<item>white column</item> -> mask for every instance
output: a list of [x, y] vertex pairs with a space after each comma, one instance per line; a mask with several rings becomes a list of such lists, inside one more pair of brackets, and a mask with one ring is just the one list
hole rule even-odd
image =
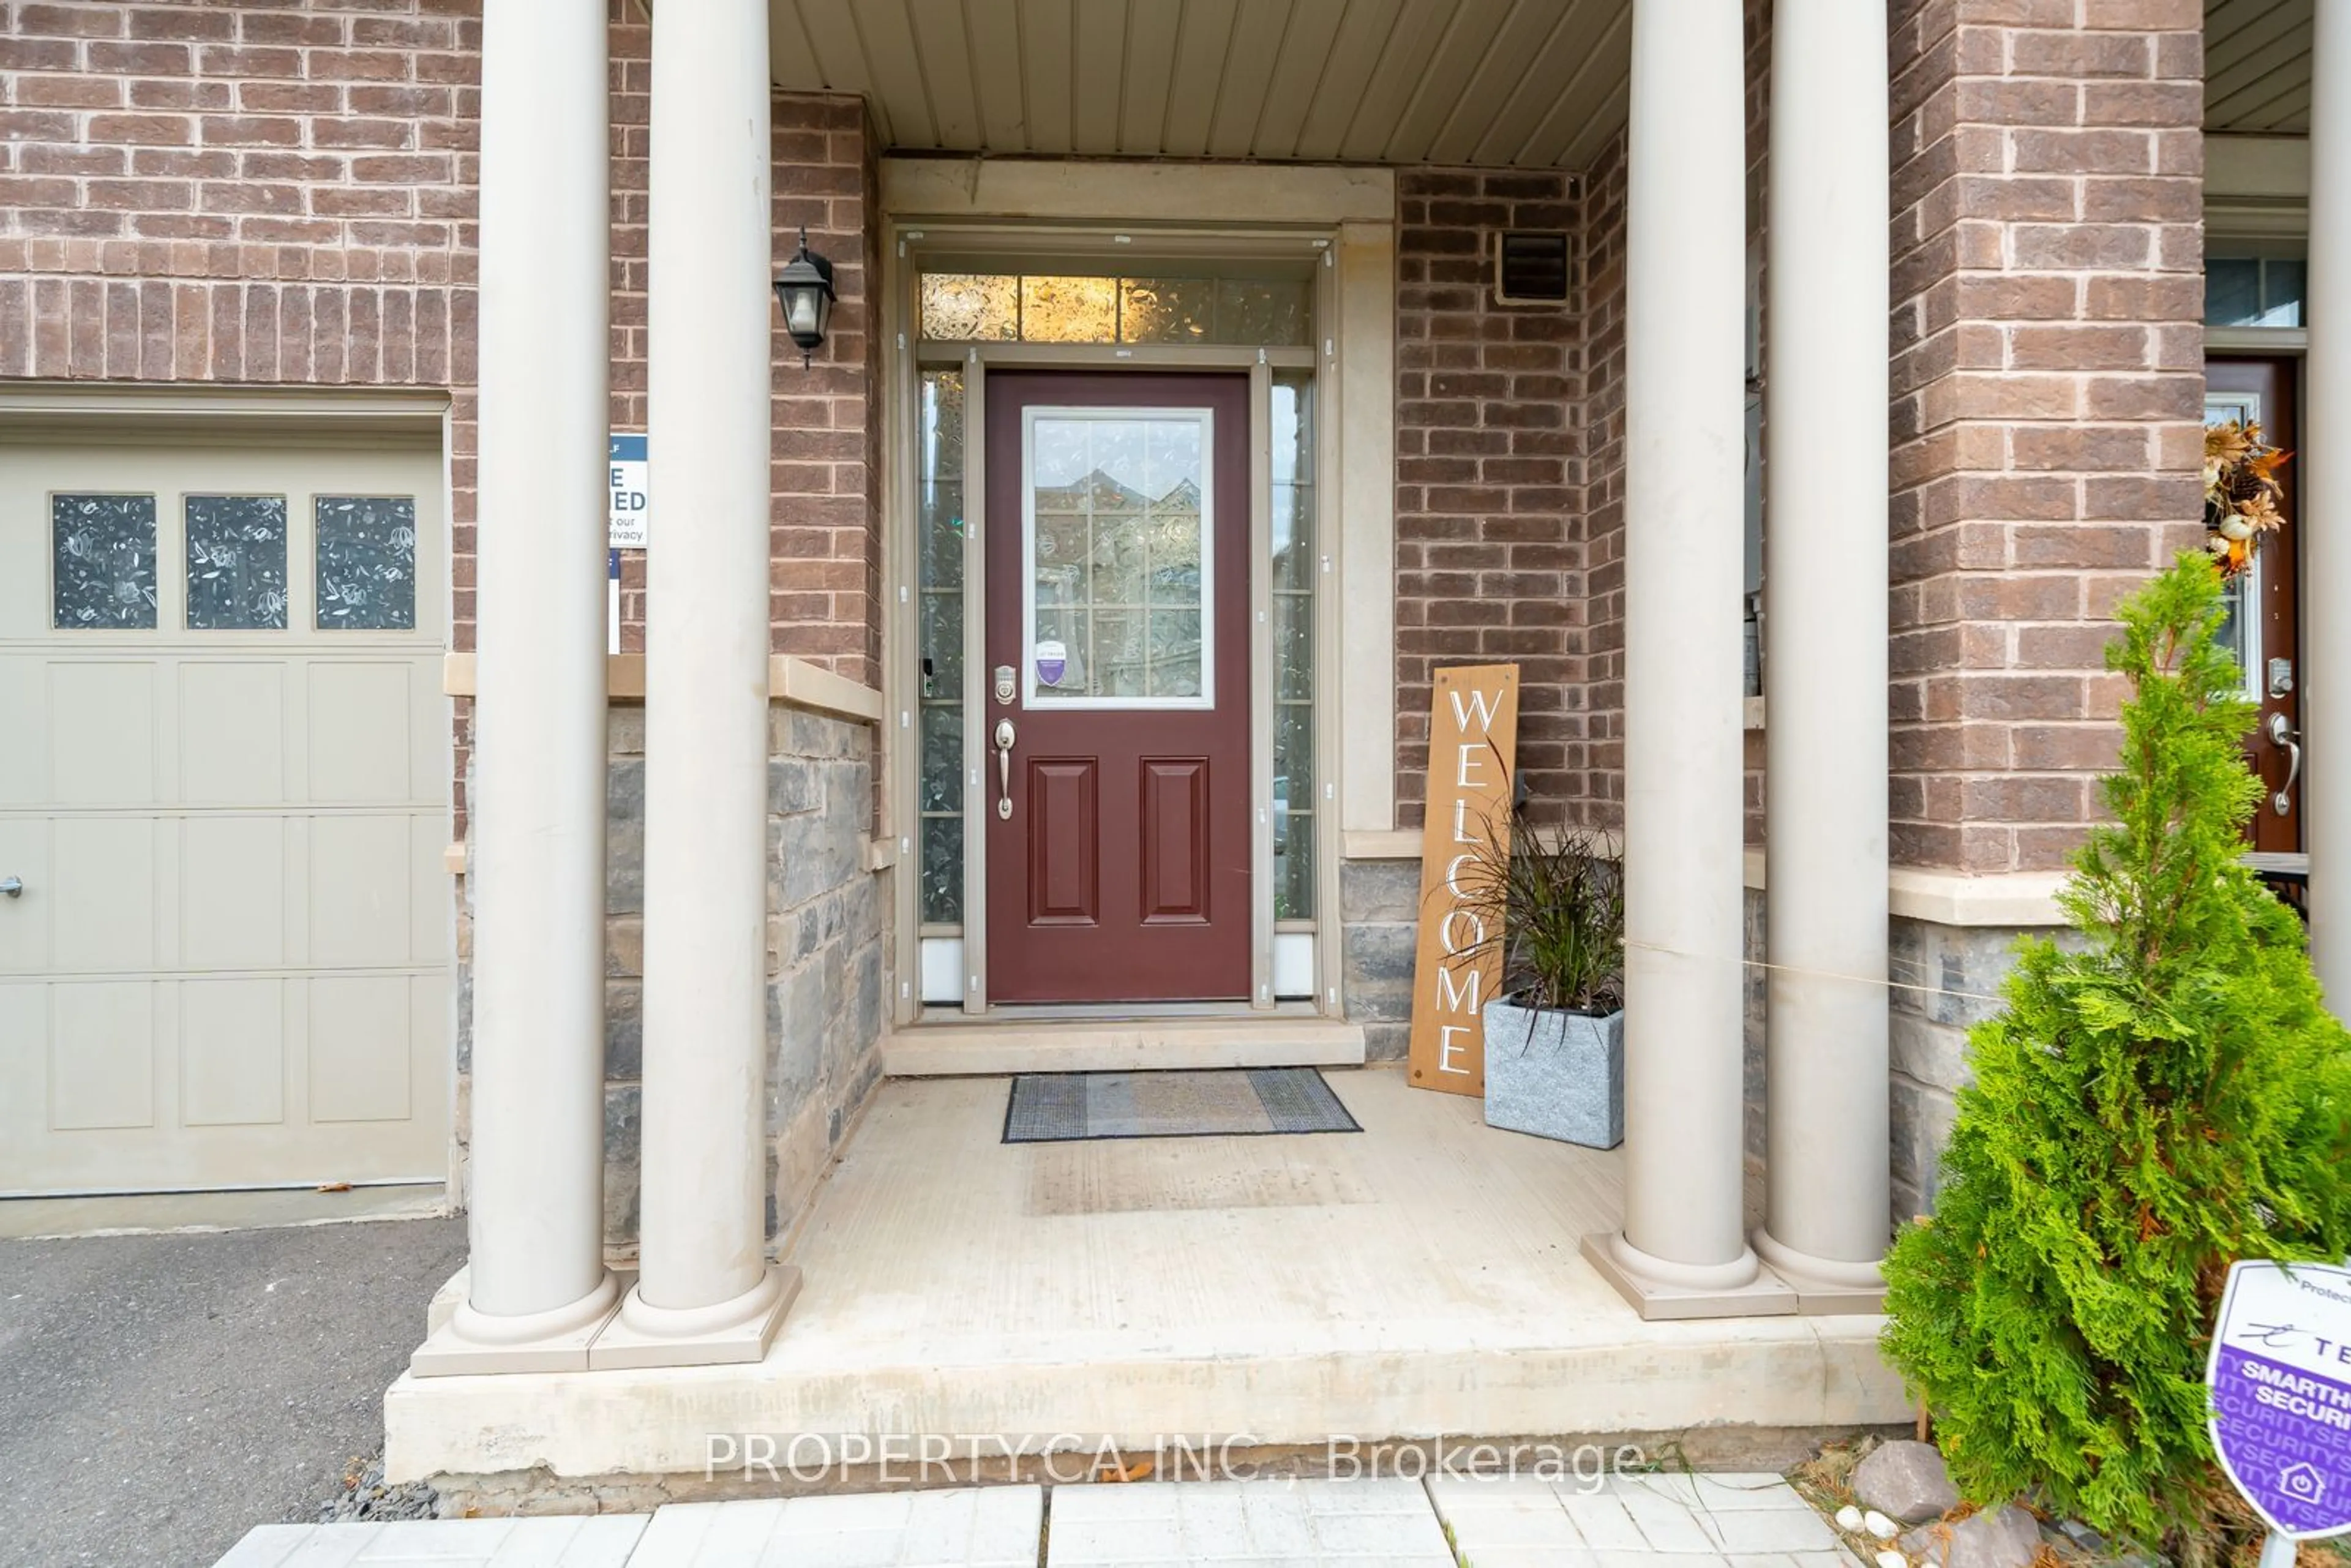
[[1625, 1229], [1587, 1242], [1584, 1253], [1649, 1316], [1788, 1311], [1786, 1292], [1753, 1291], [1759, 1270], [1742, 1225], [1742, 794], [1745, 225], [1743, 39], [1740, 7], [1716, 0], [1635, 0], [1633, 19], [1627, 246], [1625, 744], [1626, 979]]
[[765, 1261], [766, 868], [772, 283], [768, 54], [765, 5], [729, 0], [655, 7], [651, 81], [648, 344], [649, 491], [659, 497], [658, 534], [648, 551], [644, 946], [640, 1280], [590, 1357], [595, 1367], [750, 1361], [762, 1356], [799, 1278]]
[[603, 0], [490, 0], [484, 16], [480, 178], [476, 684], [472, 807], [473, 1048], [468, 1192], [471, 1252], [467, 1299], [413, 1363], [418, 1374], [585, 1369], [589, 1343], [619, 1299], [602, 1256], [605, 791], [605, 562], [608, 270], [607, 26]]
[[2351, 1017], [2351, 16], [2335, 5], [2319, 6], [2314, 19], [2310, 147], [2307, 392], [2301, 442], [2303, 517], [2297, 519], [2302, 556], [2302, 726], [2306, 761], [2302, 798], [2304, 845], [2311, 856], [2310, 932], [2313, 959], [2331, 1010]]
[[1769, 167], [1766, 456], [1767, 909], [1767, 1217], [1755, 1248], [1797, 1291], [1806, 1309], [1875, 1310], [1889, 1229], [1887, 784], [1887, 723], [1889, 169], [1885, 11], [1836, 0], [1780, 0], [1773, 12]]

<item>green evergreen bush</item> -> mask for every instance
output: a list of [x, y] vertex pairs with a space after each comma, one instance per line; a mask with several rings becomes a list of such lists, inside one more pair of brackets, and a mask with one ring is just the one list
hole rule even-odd
[[2201, 553], [2184, 559], [2125, 604], [2107, 664], [2129, 679], [2120, 769], [2102, 783], [2112, 824], [2092, 831], [2061, 900], [2081, 942], [2021, 941], [2001, 1012], [1970, 1032], [1974, 1085], [1961, 1090], [1934, 1216], [1904, 1228], [1887, 1261], [1886, 1352], [1931, 1411], [1955, 1483], [1984, 1505], [2030, 1491], [2095, 1527], [2200, 1562], [2233, 1544], [2249, 1517], [2234, 1505], [2210, 1453], [2203, 1379], [2210, 1330], [2228, 1265], [2237, 1259], [2340, 1260], [2351, 1246], [2351, 1038], [2322, 1005], [2299, 920], [2241, 866], [2242, 831], [2262, 791], [2241, 752], [2254, 716], [2233, 662], [2215, 638], [2223, 616], [2217, 568]]

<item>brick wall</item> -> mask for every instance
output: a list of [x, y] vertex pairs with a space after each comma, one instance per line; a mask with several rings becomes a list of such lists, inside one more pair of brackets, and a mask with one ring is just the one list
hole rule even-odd
[[473, 188], [479, 23], [436, 0], [356, 6], [81, 4], [8, 5], [0, 57], [0, 377], [454, 386], [472, 382]]
[[[0, 377], [320, 386], [419, 386], [450, 392], [452, 645], [471, 648], [475, 618], [475, 226], [481, 0], [290, 0], [231, 6], [68, 0], [0, 5]], [[835, 261], [841, 300], [828, 348], [807, 372], [776, 324], [772, 645], [871, 684], [879, 677], [881, 552], [875, 439], [866, 416], [880, 352], [866, 327], [873, 153], [859, 100], [779, 98], [774, 106], [778, 265], [806, 222], [813, 244]], [[650, 26], [636, 0], [611, 0], [612, 427], [643, 430]], [[643, 648], [643, 560], [624, 558], [624, 648]], [[469, 751], [468, 704], [457, 709], [458, 779]]]
[[[233, 7], [77, 0], [0, 8], [0, 377], [441, 388], [453, 393], [453, 617], [456, 647], [470, 647], [473, 625], [475, 234], [480, 0], [300, 0]], [[832, 340], [810, 371], [776, 325], [776, 646], [872, 682], [878, 667], [879, 521], [866, 476], [876, 469], [866, 413], [879, 350], [865, 329], [872, 156], [858, 99], [779, 98], [776, 103], [778, 264], [794, 248], [799, 224], [835, 262], [841, 295]], [[613, 182], [612, 418], [615, 430], [643, 429], [650, 26], [634, 0], [611, 0]], [[643, 562], [626, 561], [628, 646], [642, 647]]]
[[1585, 455], [1583, 509], [1585, 765], [1575, 813], [1586, 823], [1621, 827], [1624, 800], [1625, 634], [1625, 302], [1628, 172], [1626, 139], [1620, 133], [1585, 172], [1583, 180], [1579, 286], [1584, 402], [1578, 414]]
[[2198, 542], [2201, 352], [2201, 8], [2192, 0], [1899, 0], [1894, 7], [1895, 200], [1893, 852], [1898, 862], [1985, 873], [2058, 867], [2095, 808], [2093, 775], [2113, 757], [2119, 690], [2101, 662], [2112, 604], [2176, 551]]
[[1579, 231], [1581, 214], [1571, 179], [1563, 174], [1423, 170], [1399, 174], [1396, 529], [1398, 824], [1414, 827], [1422, 820], [1433, 670], [1442, 664], [1516, 662], [1521, 669], [1517, 767], [1537, 810], [1553, 818], [1582, 793], [1587, 739], [1583, 724], [1583, 365], [1576, 305], [1509, 306], [1496, 302], [1491, 280], [1495, 237], [1503, 229]]

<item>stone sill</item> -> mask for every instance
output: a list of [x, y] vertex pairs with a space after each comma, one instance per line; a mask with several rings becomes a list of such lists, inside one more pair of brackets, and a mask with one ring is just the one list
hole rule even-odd
[[[768, 664], [770, 700], [853, 722], [879, 726], [883, 716], [883, 700], [880, 692], [794, 656], [771, 655]], [[612, 701], [641, 702], [645, 695], [645, 656], [641, 653], [607, 654], [607, 697]], [[454, 696], [473, 696], [476, 687], [475, 655], [470, 653], [444, 653], [443, 693]]]
[[[1959, 927], [2051, 927], [2067, 924], [2055, 898], [2068, 873], [2061, 872], [2015, 873], [1972, 875], [1933, 869], [1896, 866], [1889, 872], [1889, 913], [1896, 916]], [[1745, 852], [1744, 883], [1749, 889], [1762, 890], [1766, 885], [1764, 851], [1750, 846]]]
[[[2066, 924], [2054, 901], [2067, 873], [2057, 872], [1971, 875], [1924, 868], [1894, 867], [1888, 876], [1889, 913], [1897, 916], [1962, 927], [2052, 927]], [[1424, 838], [1419, 831], [1354, 831], [1342, 832], [1342, 857], [1348, 861], [1420, 861]], [[1757, 890], [1765, 888], [1764, 851], [1752, 845], [1745, 851], [1742, 869], [1744, 886]]]

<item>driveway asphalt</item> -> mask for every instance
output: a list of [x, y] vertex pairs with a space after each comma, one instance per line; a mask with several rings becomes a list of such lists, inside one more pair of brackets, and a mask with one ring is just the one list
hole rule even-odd
[[465, 1221], [442, 1218], [192, 1234], [113, 1236], [0, 1242], [0, 1563], [33, 1568], [89, 1563], [113, 1568], [204, 1568], [258, 1522], [315, 1519], [318, 1505], [340, 1492], [347, 1468], [382, 1447], [381, 1395], [423, 1334], [426, 1303], [465, 1256]]

